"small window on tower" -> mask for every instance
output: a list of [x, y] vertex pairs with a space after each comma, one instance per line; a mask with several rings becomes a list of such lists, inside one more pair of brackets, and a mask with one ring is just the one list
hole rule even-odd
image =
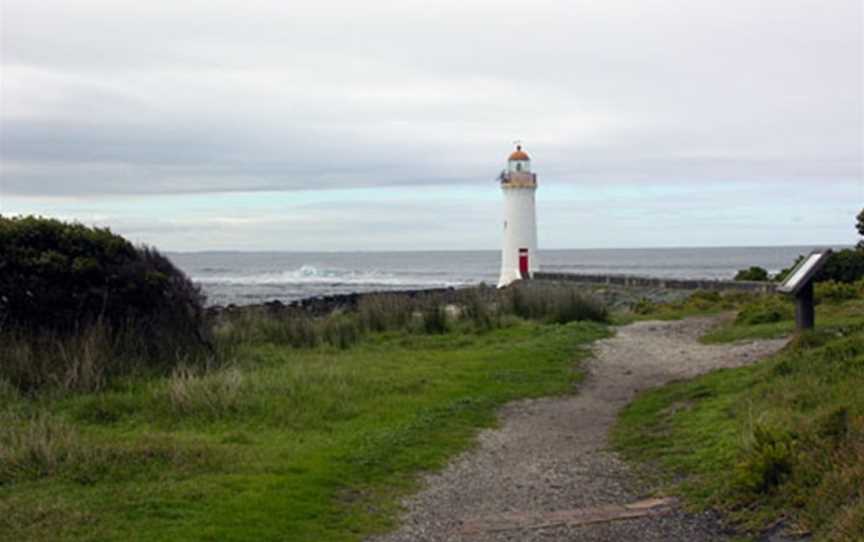
[[522, 167], [521, 163], [519, 162], [517, 162], [516, 165], [516, 171], [521, 171]]

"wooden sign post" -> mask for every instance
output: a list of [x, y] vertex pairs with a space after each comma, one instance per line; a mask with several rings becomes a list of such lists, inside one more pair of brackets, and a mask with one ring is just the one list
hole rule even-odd
[[831, 249], [820, 251], [813, 251], [793, 268], [782, 284], [777, 288], [778, 292], [787, 293], [793, 295], [795, 299], [795, 308], [796, 326], [799, 331], [814, 328], [815, 321], [814, 288], [813, 284], [815, 276], [825, 263], [831, 254]]

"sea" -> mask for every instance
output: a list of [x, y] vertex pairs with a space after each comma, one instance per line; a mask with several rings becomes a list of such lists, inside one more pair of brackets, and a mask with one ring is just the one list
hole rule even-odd
[[[476, 285], [482, 283], [496, 285], [500, 264], [500, 251], [482, 251], [348, 252], [176, 252], [167, 254], [190, 278], [201, 285], [210, 305], [245, 305], [277, 300], [287, 302], [313, 297], [360, 292], [408, 290]], [[822, 247], [804, 246], [762, 247], [542, 250], [538, 253], [542, 271], [584, 274], [610, 274], [670, 278], [731, 279], [739, 269], [758, 265], [774, 273], [791, 265], [797, 256]]]

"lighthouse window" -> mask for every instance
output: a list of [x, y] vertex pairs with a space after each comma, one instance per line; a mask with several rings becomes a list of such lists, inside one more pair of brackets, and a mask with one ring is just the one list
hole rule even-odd
[[517, 162], [516, 165], [516, 169], [517, 171], [521, 171], [522, 169], [522, 164], [519, 162]]

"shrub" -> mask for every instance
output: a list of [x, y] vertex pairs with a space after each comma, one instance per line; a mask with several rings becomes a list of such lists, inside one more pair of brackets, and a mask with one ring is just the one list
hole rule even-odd
[[0, 294], [0, 319], [6, 328], [76, 332], [99, 321], [105, 322], [113, 329], [120, 329], [132, 323], [159, 334], [164, 342], [175, 336], [194, 336], [201, 331], [203, 296], [195, 285], [165, 257], [153, 248], [138, 248], [109, 230], [36, 217], [12, 218], [0, 217]]
[[752, 325], [777, 322], [790, 319], [794, 316], [794, 310], [792, 305], [777, 296], [770, 296], [744, 306], [738, 314], [736, 318], [736, 324]]
[[[202, 354], [209, 348], [203, 310], [204, 297], [196, 286], [164, 256], [154, 249], [146, 247], [137, 248], [123, 238], [104, 229], [34, 217], [8, 218], [0, 216], [0, 335], [0, 356], [17, 361], [0, 365], [3, 375], [11, 365], [14, 375], [7, 375], [16, 385], [39, 386], [49, 381], [68, 380], [71, 371], [85, 370], [99, 376], [124, 371], [122, 365], [130, 360], [155, 365], [173, 364], [177, 358]], [[22, 359], [51, 371], [29, 370], [26, 382], [19, 382]], [[101, 380], [101, 376], [88, 379], [95, 383]], [[79, 384], [84, 380], [74, 377]]]
[[750, 268], [739, 270], [733, 279], [736, 281], [769, 281], [769, 274], [764, 268], [757, 266], [751, 266]]
[[856, 283], [856, 285], [838, 282], [831, 280], [830, 281], [820, 282], [815, 284], [815, 289], [814, 294], [817, 302], [834, 303], [838, 303], [859, 297], [861, 294]]
[[792, 473], [794, 458], [794, 444], [788, 433], [758, 425], [753, 429], [752, 443], [739, 463], [736, 484], [739, 488], [749, 492], [761, 494], [770, 492], [785, 481]]
[[[815, 278], [816, 282], [832, 281], [847, 283], [853, 283], [864, 278], [864, 250], [858, 248], [856, 249], [846, 249], [833, 252], [829, 257], [823, 268], [817, 274]], [[802, 255], [797, 258], [791, 267], [782, 270], [773, 278], [777, 281], [783, 281], [797, 264], [805, 257]]]
[[[859, 235], [864, 236], [864, 209], [862, 209], [860, 213], [856, 216], [856, 229]], [[864, 250], [864, 239], [858, 241], [856, 248], [859, 250]]]
[[852, 283], [864, 278], [864, 250], [846, 249], [832, 253], [825, 265], [816, 277], [816, 281], [823, 281], [832, 280], [845, 283]]

